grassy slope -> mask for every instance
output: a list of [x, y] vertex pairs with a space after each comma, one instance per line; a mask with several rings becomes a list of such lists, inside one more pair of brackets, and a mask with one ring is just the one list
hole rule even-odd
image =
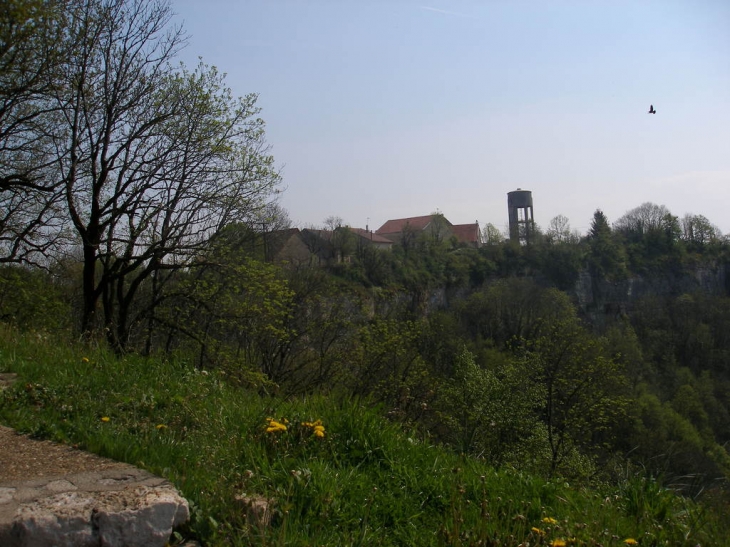
[[[182, 363], [147, 360], [131, 356], [120, 360], [104, 351], [59, 344], [35, 335], [22, 335], [0, 327], [0, 370], [19, 373], [20, 382], [0, 396], [0, 422], [32, 434], [77, 445], [96, 453], [140, 466], [169, 478], [193, 504], [193, 520], [184, 534], [193, 534], [209, 545], [487, 545], [560, 545], [562, 540], [579, 545], [624, 545], [627, 538], [636, 539], [640, 545], [729, 545], [712, 515], [646, 480], [630, 476], [621, 487], [603, 491], [574, 488], [562, 481], [546, 481], [509, 470], [494, 470], [486, 463], [460, 457], [438, 447], [426, 445], [380, 417], [377, 411], [360, 402], [321, 397], [284, 401], [230, 387], [214, 374], [204, 374]], [[260, 496], [275, 500], [272, 526], [262, 527], [247, 523], [240, 497]], [[325, 427], [325, 438], [314, 437], [312, 427], [300, 424], [320, 419]], [[288, 420], [287, 431], [266, 432], [270, 419]]]

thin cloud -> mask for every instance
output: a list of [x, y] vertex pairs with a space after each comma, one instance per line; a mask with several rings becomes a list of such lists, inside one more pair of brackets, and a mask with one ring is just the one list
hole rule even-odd
[[419, 8], [425, 10], [437, 13], [456, 16], [463, 17], [470, 17], [467, 15], [462, 13], [445, 10], [427, 6], [419, 6]]
[[684, 190], [692, 188], [694, 192], [700, 190], [704, 192], [712, 192], [727, 191], [730, 181], [730, 171], [721, 171], [723, 170], [711, 171], [691, 171], [654, 179], [649, 182], [651, 186], [657, 188], [670, 188]]

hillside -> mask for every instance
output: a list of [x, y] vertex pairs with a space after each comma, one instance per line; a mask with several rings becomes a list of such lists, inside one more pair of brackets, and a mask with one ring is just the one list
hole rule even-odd
[[[626, 467], [617, 485], [574, 486], [563, 479], [544, 480], [511, 468], [495, 469], [485, 459], [460, 456], [382, 418], [378, 409], [359, 399], [314, 396], [284, 400], [229, 386], [218, 373], [204, 373], [184, 361], [115, 357], [106, 353], [4, 328], [0, 336], [0, 371], [18, 373], [19, 381], [0, 396], [0, 422], [31, 434], [81, 446], [95, 453], [132, 463], [169, 478], [193, 504], [193, 519], [187, 534], [202, 539], [206, 545], [527, 545], [727, 545], [720, 515], [672, 493], [637, 469]], [[266, 516], [249, 510], [254, 500], [266, 501]]]

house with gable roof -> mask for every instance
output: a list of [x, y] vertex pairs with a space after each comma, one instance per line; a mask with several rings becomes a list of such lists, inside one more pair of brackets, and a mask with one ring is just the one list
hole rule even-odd
[[335, 253], [331, 240], [325, 237], [317, 230], [292, 228], [269, 232], [263, 235], [265, 260], [296, 268], [304, 266], [317, 266], [326, 264], [334, 261]]
[[392, 240], [376, 233], [371, 230], [358, 228], [349, 228], [350, 232], [356, 236], [358, 248], [366, 246], [371, 246], [377, 249], [386, 250], [390, 250], [393, 244]]
[[477, 248], [482, 245], [481, 232], [478, 222], [471, 224], [454, 225], [440, 213], [422, 216], [387, 220], [375, 233], [396, 243], [401, 242], [405, 236], [425, 233], [441, 240], [446, 240], [454, 236], [459, 243], [464, 243]]
[[[477, 248], [482, 245], [481, 232], [478, 222], [471, 224], [454, 225], [440, 214], [389, 220], [374, 232], [368, 229], [342, 227], [334, 230], [302, 229], [295, 228], [273, 231], [263, 235], [265, 260], [288, 265], [289, 267], [318, 266], [350, 261], [353, 250], [360, 250], [367, 246], [380, 250], [390, 250], [394, 244], [401, 243], [404, 237], [412, 237], [425, 233], [436, 239], [444, 241], [455, 238], [457, 242]], [[339, 239], [340, 229], [353, 242], [356, 249], [352, 249], [352, 244], [346, 245]]]
[[467, 244], [473, 247], [478, 248], [482, 246], [482, 233], [478, 221], [474, 223], [455, 225], [452, 226], [452, 231], [458, 242]]
[[344, 238], [352, 238], [350, 240], [358, 250], [368, 245], [380, 250], [388, 250], [393, 246], [393, 241], [376, 234], [369, 230], [357, 228], [342, 227], [334, 230], [304, 229], [293, 228], [269, 232], [263, 235], [264, 253], [267, 261], [288, 265], [289, 267], [316, 266], [350, 261], [351, 257], [347, 254], [343, 255]]

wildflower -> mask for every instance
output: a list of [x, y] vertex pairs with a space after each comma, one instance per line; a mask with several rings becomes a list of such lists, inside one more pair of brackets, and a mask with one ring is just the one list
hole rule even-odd
[[87, 363], [89, 363], [89, 359], [86, 357], [82, 357], [82, 362]]
[[563, 539], [556, 539], [552, 541], [551, 546], [554, 547], [566, 547], [566, 541]]
[[287, 426], [280, 422], [278, 422], [270, 418], [269, 423], [269, 424], [266, 429], [266, 433], [271, 433], [281, 431], [285, 431], [287, 430]]
[[546, 517], [542, 519], [542, 521], [543, 523], [555, 525], [559, 522], [555, 519], [551, 517]]
[[103, 416], [102, 418], [101, 416], [101, 421], [106, 423], [110, 421], [110, 418], [107, 416]]
[[638, 541], [632, 538], [628, 538], [624, 540], [624, 543], [627, 545], [638, 545]]
[[322, 439], [325, 435], [325, 429], [322, 424], [321, 420], [317, 420], [314, 422], [302, 422], [302, 426], [312, 428], [314, 436]]
[[545, 534], [546, 533], [542, 530], [536, 527], [532, 527], [531, 530], [534, 533], [541, 536]]
[[156, 428], [159, 432], [160, 431], [164, 429], [167, 429], [167, 426], [164, 424], [158, 424], [157, 426], [156, 424]]

